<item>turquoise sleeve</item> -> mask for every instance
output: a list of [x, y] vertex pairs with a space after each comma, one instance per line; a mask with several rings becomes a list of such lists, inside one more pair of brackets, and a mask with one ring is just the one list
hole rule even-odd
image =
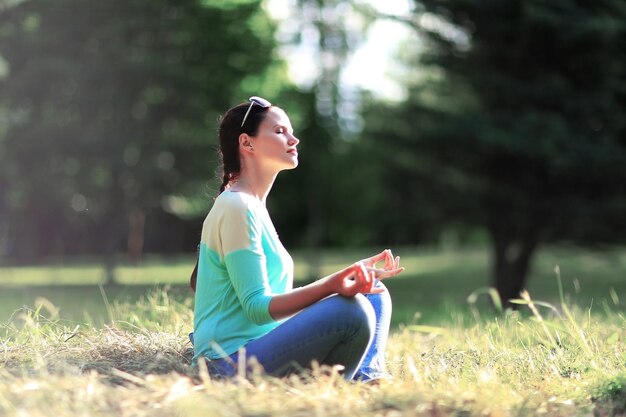
[[269, 312], [269, 304], [271, 300], [271, 289], [269, 282], [266, 257], [262, 246], [262, 222], [250, 208], [234, 207], [225, 214], [221, 227], [221, 236], [225, 247], [224, 262], [235, 293], [247, 318], [255, 324], [260, 325], [274, 321]]
[[266, 324], [274, 321], [269, 312], [269, 306], [271, 299], [271, 290], [269, 286], [265, 264], [265, 256], [261, 253], [248, 249], [242, 249], [230, 253], [224, 257], [225, 264], [234, 289], [244, 312], [249, 320], [258, 325]]

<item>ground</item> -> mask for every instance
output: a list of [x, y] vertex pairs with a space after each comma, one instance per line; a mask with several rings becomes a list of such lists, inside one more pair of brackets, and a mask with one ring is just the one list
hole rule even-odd
[[[388, 364], [394, 380], [372, 385], [343, 382], [337, 369], [316, 369], [307, 375], [279, 380], [259, 373], [248, 380], [212, 381], [204, 371], [190, 367], [188, 334], [192, 317], [192, 301], [184, 285], [190, 262], [186, 260], [147, 261], [142, 268], [125, 267], [119, 276], [127, 284], [99, 289], [96, 284], [77, 286], [66, 271], [75, 271], [77, 278], [94, 279], [84, 272], [98, 269], [91, 263], [60, 268], [0, 269], [2, 321], [0, 327], [0, 416], [89, 415], [273, 416], [296, 415], [421, 416], [626, 415], [626, 319], [621, 295], [625, 293], [626, 251], [616, 250], [600, 254], [572, 249], [552, 249], [541, 254], [534, 265], [528, 297], [520, 302], [520, 311], [494, 312], [485, 289], [488, 259], [484, 250], [445, 251], [400, 249], [408, 274], [387, 283], [394, 299], [394, 325], [388, 348]], [[326, 253], [321, 273], [344, 264], [359, 253]], [[149, 276], [170, 284], [150, 289]], [[297, 256], [298, 271], [304, 276], [309, 265]], [[564, 293], [560, 295], [555, 267], [559, 263]], [[18, 308], [25, 302], [32, 308]], [[10, 280], [23, 286], [8, 285]], [[57, 279], [55, 285], [44, 280]]]

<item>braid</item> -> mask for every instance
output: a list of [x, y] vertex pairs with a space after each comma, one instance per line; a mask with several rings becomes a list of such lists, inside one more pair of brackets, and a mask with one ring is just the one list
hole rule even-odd
[[220, 194], [228, 187], [230, 182], [234, 180], [239, 176], [241, 167], [238, 149], [238, 142], [231, 141], [231, 142], [222, 144], [220, 155], [220, 159], [221, 171], [223, 172], [222, 181], [219, 194]]
[[223, 177], [223, 181], [220, 187], [220, 189], [219, 193], [221, 194], [226, 188], [229, 182], [230, 182], [228, 174], [224, 174]]

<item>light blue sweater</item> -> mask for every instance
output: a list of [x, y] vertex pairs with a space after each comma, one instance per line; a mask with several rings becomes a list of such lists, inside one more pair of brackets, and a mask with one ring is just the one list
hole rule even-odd
[[195, 300], [194, 335], [194, 362], [200, 355], [213, 359], [232, 354], [247, 343], [267, 333], [280, 324], [269, 315], [269, 303], [273, 294], [282, 294], [291, 290], [293, 285], [293, 260], [281, 243], [265, 207], [258, 199], [245, 193], [226, 190], [218, 196], [203, 225], [198, 266]]

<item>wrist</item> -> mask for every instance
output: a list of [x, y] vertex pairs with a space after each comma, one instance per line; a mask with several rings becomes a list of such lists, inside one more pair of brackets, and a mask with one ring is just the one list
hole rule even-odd
[[320, 286], [325, 296], [331, 295], [337, 292], [333, 283], [332, 277], [333, 279], [334, 274], [332, 274], [320, 280]]

